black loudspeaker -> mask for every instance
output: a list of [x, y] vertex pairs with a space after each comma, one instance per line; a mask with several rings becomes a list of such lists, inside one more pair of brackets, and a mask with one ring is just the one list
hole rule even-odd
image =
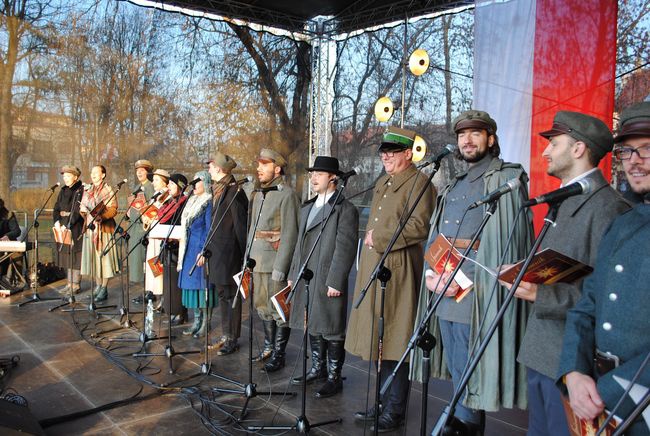
[[39, 424], [37, 419], [33, 416], [27, 407], [2, 399], [0, 399], [0, 434], [4, 436], [25, 435], [45, 435], [45, 433]]

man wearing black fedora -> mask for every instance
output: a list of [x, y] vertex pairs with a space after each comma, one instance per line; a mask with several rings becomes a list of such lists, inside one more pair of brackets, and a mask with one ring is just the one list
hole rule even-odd
[[[310, 281], [308, 306], [309, 314], [308, 330], [311, 347], [311, 369], [307, 372], [305, 380], [300, 376], [292, 379], [293, 384], [309, 383], [321, 379], [327, 380], [315, 394], [317, 398], [329, 397], [342, 391], [341, 371], [346, 357], [344, 348], [347, 310], [347, 292], [348, 276], [355, 258], [358, 223], [358, 213], [355, 207], [341, 195], [337, 198], [336, 190], [341, 173], [337, 158], [319, 155], [309, 169], [311, 188], [317, 195], [304, 204], [300, 213], [298, 238], [288, 276], [290, 285], [297, 281], [302, 266], [315, 243], [315, 250], [306, 267], [315, 274]], [[296, 329], [304, 329], [305, 281], [301, 280], [297, 283], [291, 307], [290, 326]], [[321, 239], [316, 241], [322, 229]], [[325, 222], [331, 210], [331, 217]]]

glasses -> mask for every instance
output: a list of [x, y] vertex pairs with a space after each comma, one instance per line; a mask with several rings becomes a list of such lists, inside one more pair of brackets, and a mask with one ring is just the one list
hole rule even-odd
[[613, 152], [614, 156], [619, 160], [627, 160], [631, 159], [632, 155], [635, 153], [642, 159], [650, 158], [650, 145], [646, 145], [635, 149], [631, 147], [622, 147], [616, 148]]
[[401, 149], [403, 150], [387, 151], [383, 151], [383, 150], [379, 152], [379, 155], [382, 156], [390, 157], [394, 157], [395, 154], [401, 153], [405, 151], [405, 149]]

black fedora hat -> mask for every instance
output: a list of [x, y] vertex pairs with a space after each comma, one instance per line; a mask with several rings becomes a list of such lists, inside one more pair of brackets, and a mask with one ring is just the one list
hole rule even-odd
[[341, 175], [342, 173], [339, 169], [339, 162], [337, 158], [326, 156], [316, 156], [313, 166], [308, 168], [308, 171], [321, 171], [331, 173], [337, 175]]

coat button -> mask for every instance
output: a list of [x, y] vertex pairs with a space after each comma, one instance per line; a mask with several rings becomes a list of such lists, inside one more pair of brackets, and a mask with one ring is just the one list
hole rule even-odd
[[377, 222], [378, 220], [378, 218], [374, 218], [374, 221]]
[[602, 328], [606, 331], [610, 331], [612, 328], [612, 324], [608, 322], [604, 322], [602, 325]]
[[379, 205], [378, 210], [382, 210], [382, 207], [380, 206]]
[[387, 184], [388, 186], [392, 186], [392, 182], [388, 182]]
[[617, 294], [615, 293], [610, 293], [609, 296], [608, 295], [610, 301], [616, 301], [617, 299]]
[[387, 195], [385, 194], [384, 193], [383, 198], [387, 198]]
[[616, 272], [619, 273], [623, 272], [624, 268], [622, 265], [618, 264], [614, 268]]
[[444, 220], [444, 223], [447, 224], [450, 222], [448, 220]]

